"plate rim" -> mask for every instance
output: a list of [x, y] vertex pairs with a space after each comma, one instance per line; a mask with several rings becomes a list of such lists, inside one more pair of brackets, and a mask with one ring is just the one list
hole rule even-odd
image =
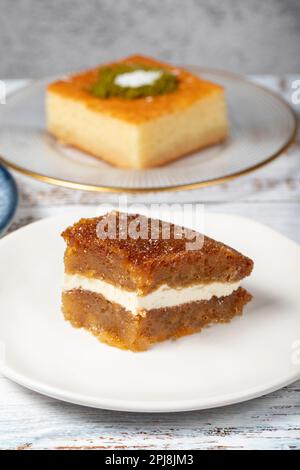
[[[137, 188], [79, 183], [50, 176], [32, 171], [13, 163], [6, 157], [0, 154], [0, 163], [26, 176], [28, 176], [42, 182], [62, 187], [93, 192], [116, 193], [126, 193], [130, 194], [145, 193], [157, 193], [169, 191], [175, 191], [192, 190], [210, 186], [227, 182], [253, 172], [272, 162], [286, 151], [293, 143], [296, 137], [298, 128], [298, 121], [296, 113], [290, 104], [278, 93], [241, 75], [219, 69], [209, 68], [192, 65], [185, 65], [184, 67], [198, 73], [210, 73], [227, 77], [247, 84], [260, 90], [276, 99], [289, 112], [293, 122], [293, 127], [291, 133], [278, 150], [272, 154], [266, 157], [263, 161], [227, 175], [191, 183], [187, 183], [158, 187], [153, 186], [149, 187], [137, 187]], [[29, 84], [9, 94], [10, 97], [14, 97], [30, 88], [35, 86], [47, 79], [55, 77], [49, 76], [42, 79], [31, 80]], [[67, 74], [61, 74], [64, 78]]]
[[59, 388], [46, 385], [41, 382], [29, 379], [7, 367], [0, 366], [0, 372], [7, 378], [27, 389], [48, 397], [65, 402], [86, 407], [113, 411], [143, 413], [167, 413], [197, 411], [209, 409], [213, 409], [245, 402], [257, 398], [261, 397], [294, 383], [300, 379], [300, 372], [296, 371], [292, 377], [290, 375], [272, 383], [262, 389], [260, 385], [249, 389], [237, 397], [235, 393], [223, 395], [222, 400], [215, 398], [204, 401], [200, 399], [169, 401], [171, 400], [149, 402], [145, 401], [129, 401], [118, 399], [103, 399], [97, 400], [79, 393], [69, 392], [65, 392]]
[[[174, 401], [167, 400], [150, 402], [141, 400], [132, 402], [120, 399], [108, 399], [102, 398], [98, 400], [83, 394], [65, 391], [61, 388], [45, 384], [37, 380], [33, 380], [22, 374], [17, 372], [12, 368], [5, 365], [4, 361], [0, 361], [0, 372], [6, 377], [21, 386], [45, 396], [65, 402], [87, 407], [114, 411], [148, 413], [161, 413], [184, 412], [208, 409], [212, 409], [235, 404], [240, 403], [263, 396], [280, 389], [300, 379], [300, 368], [295, 368], [295, 373], [286, 375], [263, 386], [259, 385], [248, 389], [237, 396], [234, 392], [225, 394], [221, 397], [214, 397], [209, 399], [173, 400]], [[247, 217], [223, 212], [218, 212], [208, 211], [209, 216], [216, 217], [227, 217], [250, 222], [277, 235], [283, 242], [287, 242], [300, 249], [300, 245], [296, 242], [280, 232], [267, 225]], [[56, 214], [33, 222], [17, 230], [0, 240], [0, 245], [6, 242], [18, 232], [29, 231], [32, 225], [40, 225], [47, 221], [61, 218], [64, 214]], [[76, 215], [77, 209], [73, 209], [66, 212]]]
[[5, 182], [9, 188], [10, 194], [10, 200], [8, 206], [8, 212], [7, 210], [3, 219], [0, 218], [0, 236], [6, 231], [10, 224], [16, 212], [18, 204], [19, 197], [17, 185], [14, 178], [4, 165], [3, 167], [0, 161], [0, 171], [4, 176], [6, 180]]

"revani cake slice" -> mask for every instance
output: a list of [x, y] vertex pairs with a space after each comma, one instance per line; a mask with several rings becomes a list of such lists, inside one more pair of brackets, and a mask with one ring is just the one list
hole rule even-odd
[[142, 216], [115, 212], [100, 217], [81, 220], [65, 230], [62, 235], [67, 245], [64, 258], [65, 268], [65, 278], [62, 299], [62, 309], [66, 320], [76, 327], [83, 327], [96, 335], [99, 339], [112, 345], [136, 351], [146, 350], [154, 343], [200, 331], [204, 327], [212, 323], [228, 322], [237, 315], [241, 314], [245, 304], [251, 300], [251, 295], [240, 286], [241, 280], [252, 272], [253, 262], [247, 257], [224, 244], [190, 230], [185, 230], [175, 225]]
[[160, 165], [201, 148], [220, 142], [225, 139], [228, 133], [228, 123], [226, 105], [222, 86], [210, 82], [184, 69], [141, 56], [135, 55], [112, 63], [103, 65], [65, 78], [52, 83], [47, 87], [46, 100], [47, 126], [50, 133], [65, 144], [73, 146], [117, 166], [137, 169]]

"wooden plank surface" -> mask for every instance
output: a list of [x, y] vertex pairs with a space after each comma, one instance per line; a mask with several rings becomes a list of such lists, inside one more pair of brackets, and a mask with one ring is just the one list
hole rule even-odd
[[107, 449], [206, 449], [229, 448], [236, 449], [245, 448], [252, 449], [256, 448], [265, 449], [269, 448], [280, 449], [300, 447], [300, 382], [261, 398], [239, 404], [217, 409], [182, 413], [150, 414], [125, 413], [91, 409], [60, 402], [24, 389], [3, 378], [0, 380], [1, 448], [45, 449], [50, 448], [60, 449], [64, 448]]
[[[218, 409], [184, 413], [150, 414], [124, 413], [90, 409], [57, 401], [24, 389], [0, 375], [0, 448], [21, 449], [137, 449], [256, 449], [300, 449], [300, 381], [266, 396], [244, 403]], [[164, 201], [185, 201], [203, 202], [207, 210], [243, 215], [264, 223], [300, 243], [300, 140], [298, 136], [298, 142], [283, 156], [263, 169], [233, 182], [201, 190], [164, 196]], [[20, 206], [11, 230], [46, 216], [65, 211], [72, 207], [85, 204], [94, 205], [115, 200], [113, 196], [64, 189], [35, 182], [27, 178], [16, 175], [21, 195]], [[289, 96], [291, 79], [274, 77], [255, 77], [260, 81]], [[161, 195], [132, 196], [128, 202], [156, 202], [161, 199]]]

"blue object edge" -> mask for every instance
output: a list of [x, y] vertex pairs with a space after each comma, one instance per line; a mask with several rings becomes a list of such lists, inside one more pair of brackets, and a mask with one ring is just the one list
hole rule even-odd
[[4, 166], [0, 165], [0, 234], [6, 230], [10, 224], [16, 212], [18, 204], [19, 198], [17, 186], [15, 181], [13, 177], [10, 173]]

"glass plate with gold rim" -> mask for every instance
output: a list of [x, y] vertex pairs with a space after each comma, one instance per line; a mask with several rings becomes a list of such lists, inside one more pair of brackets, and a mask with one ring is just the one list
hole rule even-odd
[[63, 145], [47, 133], [45, 121], [45, 89], [48, 83], [54, 81], [53, 77], [35, 82], [8, 97], [7, 104], [0, 109], [0, 161], [14, 169], [42, 181], [62, 186], [95, 191], [120, 192], [139, 192], [193, 189], [227, 181], [255, 170], [275, 159], [292, 143], [296, 133], [297, 121], [291, 108], [280, 96], [259, 85], [232, 74], [195, 67], [191, 67], [192, 72], [198, 74], [203, 78], [222, 85], [225, 89], [229, 112], [230, 128], [230, 137], [223, 143], [194, 153], [160, 167], [141, 170], [123, 169], [114, 167], [103, 161], [92, 157], [80, 151]]

